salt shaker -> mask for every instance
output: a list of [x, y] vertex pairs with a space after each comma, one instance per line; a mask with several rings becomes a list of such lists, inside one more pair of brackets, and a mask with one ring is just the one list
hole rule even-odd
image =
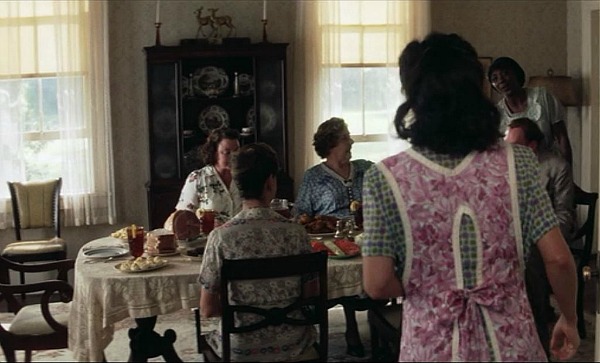
[[334, 239], [341, 239], [345, 238], [345, 225], [344, 220], [338, 220], [336, 223], [336, 231], [334, 237]]

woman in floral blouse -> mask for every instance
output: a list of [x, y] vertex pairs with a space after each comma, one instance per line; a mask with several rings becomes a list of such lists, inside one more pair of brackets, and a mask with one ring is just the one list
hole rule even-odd
[[[277, 189], [276, 175], [278, 168], [276, 153], [267, 144], [248, 144], [241, 148], [233, 163], [234, 178], [240, 189], [243, 200], [243, 210], [209, 235], [200, 270], [199, 281], [201, 285], [200, 312], [205, 317], [220, 316], [220, 271], [223, 259], [261, 258], [302, 254], [311, 252], [308, 236], [303, 226], [283, 217], [269, 207], [270, 201], [275, 197]], [[315, 340], [316, 332], [313, 326], [293, 326], [282, 324], [247, 333], [234, 334], [231, 338], [232, 361], [269, 361], [273, 362], [295, 360], [300, 360], [315, 352], [312, 346]], [[230, 300], [265, 307], [279, 307], [291, 304], [301, 291], [300, 280], [296, 278], [285, 278], [267, 283], [263, 280], [257, 281], [238, 282], [231, 285]], [[263, 319], [255, 314], [239, 314], [235, 316], [237, 326], [249, 325]], [[207, 336], [207, 343], [221, 356], [221, 333], [214, 331]]]
[[206, 166], [189, 174], [182, 189], [180, 197], [175, 210], [188, 210], [195, 213], [198, 209], [211, 209], [217, 212], [217, 216], [224, 220], [229, 219], [241, 210], [241, 199], [237, 186], [233, 183], [230, 165], [231, 154], [239, 149], [240, 145], [239, 140], [240, 136], [237, 130], [224, 128], [212, 131], [201, 149], [201, 156]]
[[410, 141], [413, 148], [384, 159], [366, 172], [363, 195], [364, 220], [363, 281], [365, 291], [374, 298], [404, 297], [399, 361], [545, 361], [546, 357], [536, 331], [524, 284], [524, 267], [532, 244], [536, 244], [542, 256], [549, 280], [562, 314], [555, 325], [550, 346], [551, 352], [561, 361], [574, 355], [580, 342], [577, 330], [575, 264], [561, 233], [548, 196], [539, 182], [539, 168], [532, 150], [518, 145], [510, 145], [500, 139], [498, 111], [482, 92], [483, 70], [474, 48], [458, 35], [433, 33], [423, 40], [408, 43], [399, 60], [401, 83], [407, 99], [398, 109], [394, 123], [399, 136]]

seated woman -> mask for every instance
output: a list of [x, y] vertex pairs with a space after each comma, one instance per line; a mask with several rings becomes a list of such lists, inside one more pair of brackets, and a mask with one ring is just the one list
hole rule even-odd
[[[210, 234], [200, 269], [199, 281], [201, 285], [200, 312], [205, 317], [220, 316], [220, 269], [223, 259], [263, 258], [307, 253], [311, 252], [308, 235], [302, 226], [283, 217], [269, 207], [270, 201], [275, 197], [277, 189], [276, 175], [278, 168], [276, 152], [266, 144], [259, 143], [243, 146], [233, 161], [233, 176], [242, 196], [243, 209], [237, 215]], [[293, 360], [309, 352], [315, 340], [316, 332], [313, 326], [292, 326], [284, 324], [252, 332], [231, 335], [232, 361], [282, 361]], [[275, 290], [263, 281], [255, 281], [241, 282], [232, 286], [230, 300], [258, 305], [283, 306], [291, 303], [298, 294], [300, 288], [298, 279], [294, 279]], [[208, 343], [218, 355], [222, 357], [220, 333], [214, 330], [207, 338]], [[261, 319], [258, 315], [248, 314], [236, 316], [236, 325], [247, 325]]]
[[[354, 142], [351, 137], [346, 123], [343, 119], [334, 117], [322, 123], [314, 134], [313, 145], [317, 154], [326, 160], [306, 171], [295, 202], [294, 211], [295, 217], [304, 214], [311, 216], [325, 215], [343, 218], [351, 216], [350, 205], [353, 201], [360, 201], [362, 197], [362, 186], [364, 174], [373, 162], [362, 159], [351, 161], [351, 149]], [[364, 356], [364, 348], [360, 340], [355, 314], [355, 309], [348, 305], [344, 305], [344, 312], [347, 326], [346, 337], [348, 344], [348, 354], [360, 357]]]
[[[241, 210], [241, 198], [236, 185], [232, 181], [230, 162], [231, 154], [239, 149], [240, 145], [239, 141], [240, 137], [239, 132], [233, 129], [223, 128], [213, 130], [201, 148], [201, 159], [206, 164], [203, 168], [191, 172], [188, 176], [182, 189], [179, 200], [175, 207], [176, 211], [185, 210], [196, 213], [200, 209], [210, 209], [216, 212], [217, 220], [221, 222], [230, 218]], [[165, 228], [172, 230], [172, 221], [175, 211], [165, 223]]]
[[321, 215], [328, 215], [342, 218], [351, 216], [350, 205], [353, 200], [361, 201], [362, 197], [362, 184], [365, 171], [374, 163], [370, 161], [362, 159], [351, 161], [351, 146], [355, 142], [351, 139], [347, 125], [343, 119], [334, 117], [322, 123], [314, 135], [313, 145], [317, 154], [326, 161], [310, 168], [306, 171], [295, 202], [295, 215], [306, 214], [310, 216]]

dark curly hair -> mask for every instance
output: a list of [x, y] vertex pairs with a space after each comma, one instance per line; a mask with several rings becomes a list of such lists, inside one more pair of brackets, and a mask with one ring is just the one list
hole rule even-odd
[[488, 82], [492, 83], [491, 79], [493, 71], [500, 70], [508, 70], [512, 71], [515, 75], [521, 87], [524, 87], [526, 77], [525, 72], [521, 66], [513, 59], [509, 57], [500, 57], [495, 59], [488, 69], [487, 76]]
[[223, 139], [240, 140], [240, 135], [238, 131], [234, 129], [226, 128], [220, 128], [212, 131], [208, 136], [205, 142], [202, 146], [200, 150], [200, 157], [204, 164], [209, 165], [213, 165], [217, 162], [217, 158], [216, 154], [219, 144]]
[[[410, 141], [413, 145], [427, 148], [437, 153], [458, 156], [463, 156], [474, 150], [483, 151], [495, 144], [502, 135], [499, 131], [500, 116], [497, 108], [483, 93], [484, 72], [475, 50], [469, 43], [457, 34], [444, 34], [432, 32], [422, 41], [412, 41], [404, 49], [399, 59], [400, 77], [406, 101], [397, 108], [394, 124], [399, 137]], [[407, 116], [411, 110], [413, 115]]]
[[325, 159], [328, 155], [331, 149], [338, 145], [339, 140], [343, 132], [347, 130], [347, 125], [342, 118], [333, 117], [320, 124], [316, 132], [313, 137], [313, 145], [318, 156]]
[[233, 154], [232, 165], [232, 170], [233, 178], [237, 185], [242, 199], [261, 199], [265, 182], [269, 176], [276, 176], [278, 171], [278, 164], [277, 155], [273, 148], [264, 143], [255, 143], [246, 145], [240, 148], [239, 151]]

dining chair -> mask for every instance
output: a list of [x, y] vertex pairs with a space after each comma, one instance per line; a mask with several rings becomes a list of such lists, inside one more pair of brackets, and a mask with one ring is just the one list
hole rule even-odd
[[397, 302], [396, 299], [392, 299], [387, 305], [377, 305], [368, 310], [367, 317], [371, 339], [371, 349], [373, 361], [382, 362], [397, 362], [400, 350], [400, 342], [402, 315], [402, 304]]
[[[75, 261], [71, 259], [33, 264], [19, 264], [0, 257], [0, 296], [6, 303], [8, 311], [15, 314], [10, 323], [0, 325], [0, 342], [7, 362], [16, 362], [15, 350], [25, 350], [25, 362], [31, 362], [32, 350], [41, 350], [60, 349], [68, 347], [68, 320], [71, 300], [73, 295], [73, 288], [68, 283], [68, 271], [74, 268]], [[56, 279], [24, 284], [11, 285], [9, 275], [11, 271], [26, 273], [35, 273], [57, 271]], [[28, 305], [23, 305], [22, 301], [16, 299], [15, 295], [24, 293], [35, 293], [40, 303]]]
[[[309, 349], [309, 354], [305, 354], [294, 362], [303, 361], [326, 362], [328, 353], [328, 322], [327, 299], [327, 255], [323, 252], [316, 252], [306, 254], [289, 256], [236, 260], [224, 260], [221, 269], [220, 297], [222, 310], [221, 322], [222, 340], [222, 358], [211, 348], [202, 334], [199, 309], [194, 309], [196, 326], [198, 350], [203, 354], [205, 361], [216, 361], [229, 362], [231, 355], [231, 335], [258, 330], [270, 326], [285, 324], [297, 326], [308, 326], [319, 325], [319, 339], [313, 350]], [[318, 291], [306, 298], [300, 290], [297, 300], [285, 307], [269, 309], [248, 305], [230, 305], [228, 289], [232, 281], [253, 280], [265, 280], [284, 277], [303, 276], [315, 276], [315, 283], [318, 283]], [[265, 318], [254, 324], [243, 326], [235, 326], [234, 319], [234, 314], [251, 312]], [[290, 317], [289, 313], [301, 311], [304, 318]]]
[[[64, 241], [61, 237], [61, 221], [59, 209], [60, 195], [62, 184], [62, 178], [48, 180], [24, 182], [8, 182], [12, 206], [16, 242], [8, 243], [0, 255], [5, 258], [15, 262], [22, 263], [57, 260], [66, 260], [66, 246]], [[27, 229], [28, 236], [33, 236], [33, 229], [45, 232], [51, 231], [51, 235], [46, 234], [47, 238], [37, 239], [22, 239], [24, 233]], [[25, 273], [20, 272], [20, 283], [25, 283]]]
[[577, 295], [576, 308], [578, 319], [578, 330], [579, 334], [582, 339], [586, 337], [586, 333], [584, 315], [584, 292], [586, 276], [585, 270], [589, 269], [588, 265], [590, 260], [593, 241], [595, 223], [596, 205], [598, 197], [598, 193], [592, 193], [584, 191], [576, 187], [575, 200], [576, 206], [582, 206], [587, 207], [587, 216], [584, 223], [577, 231], [571, 241], [576, 241], [583, 237], [583, 248], [580, 249], [570, 248], [576, 262], [577, 276]]

